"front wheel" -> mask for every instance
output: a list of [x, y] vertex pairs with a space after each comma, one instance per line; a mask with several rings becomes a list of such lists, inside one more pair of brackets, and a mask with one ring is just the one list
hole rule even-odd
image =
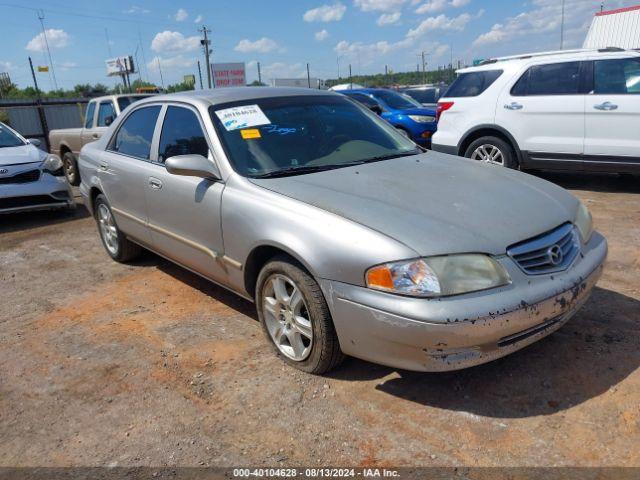
[[519, 166], [512, 147], [505, 141], [497, 137], [488, 136], [479, 138], [470, 144], [465, 153], [465, 157], [475, 160], [496, 165], [502, 166], [513, 169], [518, 169]]
[[111, 209], [104, 195], [98, 195], [94, 203], [95, 207], [94, 209], [95, 217], [102, 242], [105, 249], [112, 259], [122, 263], [130, 261], [137, 257], [141, 253], [142, 248], [128, 239], [118, 228]]
[[62, 161], [65, 175], [69, 184], [73, 186], [78, 186], [80, 183], [80, 177], [77, 162], [74, 155], [70, 152], [66, 152], [63, 156]]
[[291, 258], [283, 256], [276, 258], [265, 265], [258, 278], [256, 293], [256, 304], [259, 318], [268, 339], [285, 362], [307, 373], [322, 374], [334, 368], [342, 361], [343, 357], [329, 310], [321, 290], [316, 281]]

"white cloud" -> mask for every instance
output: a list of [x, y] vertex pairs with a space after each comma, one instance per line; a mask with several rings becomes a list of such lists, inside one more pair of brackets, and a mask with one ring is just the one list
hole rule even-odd
[[451, 0], [450, 5], [454, 8], [459, 8], [465, 6], [469, 4], [471, 0]]
[[195, 66], [195, 60], [192, 58], [187, 58], [181, 55], [178, 55], [173, 57], [165, 57], [157, 56], [152, 59], [147, 65], [148, 69], [154, 71], [158, 71], [158, 60], [162, 70], [169, 70], [189, 68]]
[[146, 14], [150, 13], [150, 10], [140, 7], [136, 5], [132, 5], [129, 9], [123, 11], [123, 13], [128, 14]]
[[[45, 29], [47, 43], [50, 49], [57, 49], [66, 47], [69, 43], [69, 36], [63, 29]], [[41, 32], [27, 43], [26, 50], [33, 52], [42, 52], [46, 50], [46, 46], [43, 33]]]
[[56, 68], [59, 68], [60, 70], [67, 71], [70, 69], [77, 67], [77, 63], [69, 61], [65, 61], [67, 62], [56, 62], [55, 64]]
[[156, 34], [151, 44], [151, 49], [158, 53], [173, 53], [194, 51], [200, 48], [200, 38], [197, 36], [185, 37], [182, 33], [173, 31], [163, 31]]
[[398, 11], [402, 6], [406, 0], [354, 0], [354, 5], [362, 10], [366, 12], [370, 11], [391, 12]]
[[441, 11], [445, 9], [447, 5], [447, 0], [430, 0], [418, 7], [415, 12], [418, 14], [435, 13]]
[[[407, 37], [419, 37], [433, 31], [439, 30], [462, 31], [473, 17], [467, 13], [462, 14], [451, 18], [443, 14], [436, 17], [429, 17], [421, 22], [415, 29], [411, 29], [407, 34]], [[482, 15], [482, 10], [477, 16]]]
[[195, 18], [194, 23], [201, 23], [203, 20], [203, 16], [201, 15], [199, 15]]
[[7, 72], [13, 70], [15, 67], [16, 66], [9, 61], [0, 61], [0, 71], [5, 72]]
[[306, 11], [303, 16], [304, 21], [309, 22], [325, 22], [340, 21], [344, 15], [346, 10], [346, 6], [339, 2], [332, 5], [325, 5]]
[[179, 22], [185, 21], [188, 17], [188, 13], [185, 9], [181, 8], [180, 7], [174, 16], [174, 19]]
[[473, 43], [474, 46], [479, 46], [497, 43], [505, 39], [508, 35], [504, 28], [502, 24], [498, 23], [493, 25], [492, 29], [489, 31], [480, 35]]
[[318, 41], [323, 41], [329, 37], [329, 32], [325, 29], [322, 30], [315, 33], [315, 39]]
[[401, 16], [401, 12], [395, 12], [393, 13], [385, 13], [380, 16], [377, 21], [377, 26], [384, 26], [397, 24]]
[[[263, 83], [268, 83], [271, 79], [278, 78], [306, 78], [306, 67], [301, 63], [288, 64], [279, 62], [268, 64], [261, 64], [261, 74]], [[254, 70], [257, 66], [257, 61], [253, 60], [247, 63], [247, 70]]]
[[234, 50], [245, 53], [250, 52], [256, 52], [265, 53], [273, 51], [279, 48], [277, 43], [273, 40], [267, 37], [263, 37], [255, 41], [251, 41], [248, 39], [243, 39], [235, 46]]

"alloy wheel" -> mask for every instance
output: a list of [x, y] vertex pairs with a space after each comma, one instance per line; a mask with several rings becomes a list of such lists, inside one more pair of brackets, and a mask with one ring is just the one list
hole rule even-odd
[[502, 152], [499, 148], [494, 145], [489, 144], [481, 145], [474, 150], [470, 158], [476, 160], [488, 163], [504, 166], [504, 156]]
[[117, 255], [118, 251], [118, 233], [112, 213], [104, 203], [101, 203], [98, 207], [98, 221], [102, 238], [108, 251], [113, 255]]
[[272, 340], [280, 352], [290, 359], [298, 362], [303, 361], [310, 355], [313, 344], [313, 330], [309, 312], [301, 291], [292, 279], [282, 274], [274, 274], [267, 279], [263, 288], [262, 303], [262, 310], [265, 324]]

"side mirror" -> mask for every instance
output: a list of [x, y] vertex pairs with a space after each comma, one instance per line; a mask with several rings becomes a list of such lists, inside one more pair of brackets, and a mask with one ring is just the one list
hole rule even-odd
[[42, 144], [41, 140], [37, 139], [33, 138], [35, 139], [28, 139], [28, 143], [29, 143], [35, 146], [36, 147], [40, 147]]
[[378, 115], [381, 115], [383, 112], [382, 108], [378, 105], [373, 105], [369, 107], [371, 111], [372, 111]]
[[208, 179], [219, 180], [220, 178], [216, 168], [210, 160], [198, 154], [190, 154], [188, 155], [179, 155], [168, 158], [165, 162], [165, 166], [168, 172], [175, 175], [199, 177], [201, 178]]
[[105, 118], [105, 124], [106, 126], [110, 126], [113, 122], [114, 121], [114, 117], [112, 116], [108, 116], [106, 117]]

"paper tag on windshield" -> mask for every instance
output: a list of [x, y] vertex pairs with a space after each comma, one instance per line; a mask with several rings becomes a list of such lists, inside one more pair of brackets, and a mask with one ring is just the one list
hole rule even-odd
[[245, 106], [236, 107], [220, 110], [215, 112], [218, 117], [227, 131], [232, 131], [260, 125], [266, 125], [271, 123], [270, 121], [262, 111], [258, 105], [247, 105]]

